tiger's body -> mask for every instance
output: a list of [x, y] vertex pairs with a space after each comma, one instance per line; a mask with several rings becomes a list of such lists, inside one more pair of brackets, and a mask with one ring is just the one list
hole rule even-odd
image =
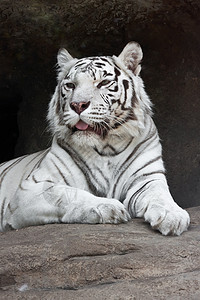
[[162, 151], [157, 130], [151, 116], [151, 103], [144, 89], [142, 80], [139, 76], [142, 53], [140, 46], [135, 43], [129, 43], [118, 57], [96, 57], [74, 60], [66, 50], [61, 50], [58, 55], [59, 72], [58, 77], [58, 84], [49, 106], [48, 117], [54, 138], [50, 149], [16, 159], [5, 163], [0, 166], [0, 226], [1, 232], [10, 228], [16, 229], [27, 226], [59, 222], [66, 223], [115, 223], [126, 222], [133, 217], [142, 217], [163, 234], [170, 234], [179, 235], [189, 227], [189, 215], [175, 203], [170, 194], [165, 175], [165, 171], [162, 159]]

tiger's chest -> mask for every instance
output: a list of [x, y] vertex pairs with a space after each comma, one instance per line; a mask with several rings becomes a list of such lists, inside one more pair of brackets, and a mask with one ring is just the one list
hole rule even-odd
[[[117, 155], [107, 155], [100, 153], [95, 150], [91, 151], [91, 149], [79, 149], [70, 147], [64, 149], [55, 143], [41, 164], [39, 169], [35, 170], [32, 177], [34, 182], [42, 182], [44, 181], [62, 184], [87, 191], [99, 197], [114, 198], [124, 200], [132, 173], [134, 172], [134, 163], [130, 163], [130, 154], [131, 145]], [[129, 160], [127, 160], [128, 156]]]
[[123, 153], [119, 155], [111, 156], [102, 156], [97, 153], [91, 152], [85, 152], [83, 156], [79, 153], [68, 153], [65, 151], [61, 164], [61, 159], [57, 159], [53, 153], [55, 161], [56, 166], [54, 174], [54, 180], [59, 181], [63, 181], [69, 186], [81, 189], [88, 191], [97, 196], [111, 198], [115, 198], [120, 199], [124, 198], [125, 190], [125, 186], [128, 178], [130, 177], [132, 168], [124, 169], [127, 155], [129, 155], [123, 151]]
[[125, 180], [120, 172], [120, 162], [118, 159], [102, 157], [91, 157], [91, 161], [87, 161], [83, 164], [78, 166], [78, 169], [76, 164], [73, 164], [73, 176], [70, 177], [71, 181], [69, 184], [74, 187], [83, 189], [88, 191], [92, 193], [97, 196], [111, 198], [121, 198], [122, 190], [122, 181], [124, 182]]

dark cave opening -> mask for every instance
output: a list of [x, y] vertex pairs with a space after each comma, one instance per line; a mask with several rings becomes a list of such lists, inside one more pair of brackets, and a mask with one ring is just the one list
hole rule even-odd
[[19, 136], [18, 119], [17, 121], [18, 116], [18, 112], [20, 103], [22, 101], [22, 97], [19, 92], [15, 86], [9, 83], [2, 83], [0, 89], [0, 129], [1, 127], [0, 134], [0, 138], [2, 142], [2, 148], [0, 154], [0, 163], [7, 161], [13, 158], [15, 154], [15, 147]]

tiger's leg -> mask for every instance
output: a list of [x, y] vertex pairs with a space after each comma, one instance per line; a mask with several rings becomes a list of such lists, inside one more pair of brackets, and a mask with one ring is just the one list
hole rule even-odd
[[55, 185], [47, 182], [40, 182], [38, 183], [32, 182], [24, 184], [24, 188], [19, 190], [16, 194], [15, 198], [10, 201], [3, 218], [3, 226], [5, 229], [9, 227], [16, 229], [32, 225], [63, 222], [64, 223], [114, 223], [127, 222], [130, 218], [130, 217], [123, 204], [115, 199], [108, 199], [95, 196], [86, 191], [69, 187], [63, 184], [59, 184]]
[[164, 180], [151, 180], [144, 183], [142, 187], [129, 191], [125, 200], [124, 204], [127, 209], [132, 217], [144, 217], [145, 221], [149, 222], [153, 229], [157, 229], [164, 235], [179, 235], [183, 232], [187, 230], [190, 220], [189, 214], [175, 203], [169, 191], [167, 184]]

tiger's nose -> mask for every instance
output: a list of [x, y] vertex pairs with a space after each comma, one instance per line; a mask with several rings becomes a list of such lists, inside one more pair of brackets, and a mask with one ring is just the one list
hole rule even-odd
[[70, 106], [72, 110], [74, 110], [77, 114], [81, 115], [80, 114], [89, 107], [90, 103], [90, 101], [86, 102], [71, 102]]

